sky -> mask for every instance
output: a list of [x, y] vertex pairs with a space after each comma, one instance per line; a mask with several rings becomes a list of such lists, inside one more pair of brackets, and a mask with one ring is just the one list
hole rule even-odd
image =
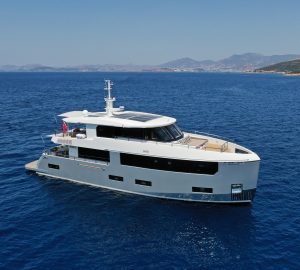
[[300, 54], [300, 0], [294, 0], [180, 0], [45, 0], [0, 0], [0, 65], [10, 64], [14, 65], [37, 64], [56, 66], [91, 64], [142, 64], [153, 65], [184, 57], [190, 57], [197, 60], [217, 60], [236, 54], [251, 52], [261, 53], [266, 55], [295, 53]]

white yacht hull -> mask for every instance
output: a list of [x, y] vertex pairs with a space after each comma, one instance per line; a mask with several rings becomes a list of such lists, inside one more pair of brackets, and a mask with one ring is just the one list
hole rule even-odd
[[[217, 137], [213, 137], [209, 134], [196, 134], [183, 132], [177, 127], [175, 118], [154, 114], [131, 111], [124, 111], [124, 107], [114, 108], [112, 103], [116, 100], [111, 96], [112, 84], [111, 80], [105, 80], [105, 88], [108, 92], [106, 100], [105, 112], [72, 111], [58, 115], [62, 117], [62, 133], [51, 134], [51, 140], [56, 146], [44, 153], [38, 161], [31, 162], [24, 167], [29, 170], [36, 171], [39, 175], [43, 175], [125, 192], [160, 198], [200, 202], [229, 203], [247, 203], [252, 201], [256, 190], [260, 158], [253, 152], [246, 148]], [[74, 128], [69, 128], [73, 125], [78, 125]]]
[[[235, 162], [219, 162], [218, 172], [212, 175], [176, 172], [133, 167], [120, 164], [120, 153], [116, 152], [110, 152], [110, 162], [106, 162], [75, 158], [71, 158], [61, 157], [53, 155], [43, 154], [39, 160], [33, 166], [27, 165], [26, 169], [35, 171], [40, 175], [63, 179], [75, 182], [123, 192], [167, 199], [201, 202], [224, 203], [248, 203], [252, 201], [254, 197], [256, 188], [259, 168], [259, 160], [255, 161]], [[233, 185], [238, 185], [242, 186], [241, 192], [237, 193], [233, 190]], [[192, 188], [205, 188], [205, 191], [194, 190]], [[49, 168], [49, 164], [54, 164], [54, 168]]]

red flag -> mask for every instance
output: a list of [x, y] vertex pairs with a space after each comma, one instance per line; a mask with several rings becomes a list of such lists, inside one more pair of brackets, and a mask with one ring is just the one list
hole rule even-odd
[[66, 135], [67, 131], [67, 125], [65, 121], [63, 121], [63, 125], [62, 126], [63, 130], [63, 134]]

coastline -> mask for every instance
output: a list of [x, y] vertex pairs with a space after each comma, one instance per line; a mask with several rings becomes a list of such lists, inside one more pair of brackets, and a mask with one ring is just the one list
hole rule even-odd
[[300, 73], [286, 73], [283, 75], [288, 76], [300, 76]]
[[291, 73], [279, 71], [253, 71], [253, 73], [257, 73], [268, 74], [276, 74], [286, 76], [300, 76], [300, 73]]

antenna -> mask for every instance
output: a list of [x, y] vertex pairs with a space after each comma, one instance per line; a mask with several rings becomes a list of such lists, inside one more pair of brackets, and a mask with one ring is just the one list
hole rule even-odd
[[108, 116], [112, 116], [113, 114], [113, 103], [115, 100], [115, 98], [112, 98], [111, 95], [112, 88], [113, 82], [110, 80], [105, 80], [105, 85], [104, 90], [107, 90], [108, 92], [108, 94], [106, 98], [104, 98], [105, 102], [106, 102], [106, 106], [105, 109]]
[[46, 145], [44, 140], [43, 135], [40, 135], [41, 138], [44, 145], [44, 151], [46, 149]]

